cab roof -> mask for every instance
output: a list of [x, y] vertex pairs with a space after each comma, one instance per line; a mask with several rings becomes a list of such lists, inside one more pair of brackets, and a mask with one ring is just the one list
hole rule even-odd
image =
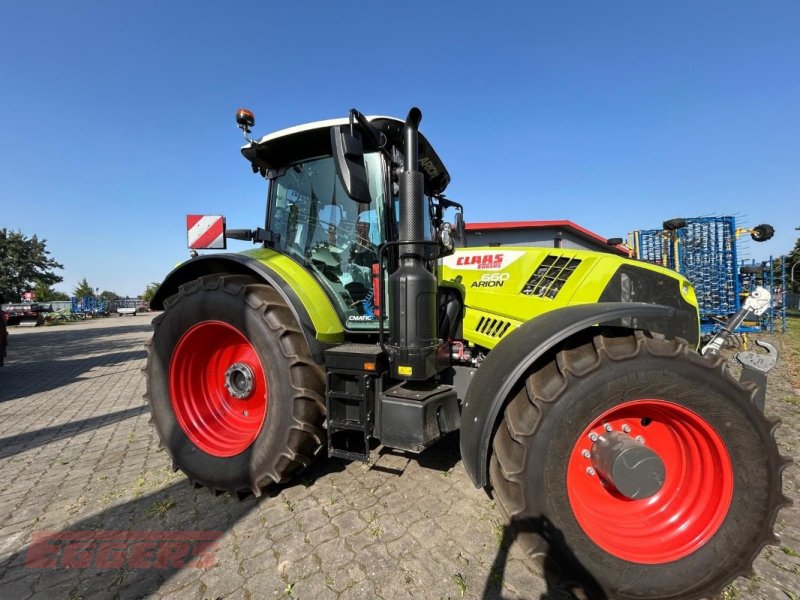
[[[313, 122], [284, 129], [268, 134], [257, 140], [242, 147], [241, 152], [252, 164], [254, 170], [266, 176], [270, 170], [280, 169], [303, 159], [332, 154], [330, 131], [332, 127], [350, 124], [349, 118], [339, 118]], [[426, 194], [433, 195], [442, 193], [449, 183], [450, 177], [442, 161], [425, 137], [419, 133], [419, 170], [423, 173]], [[404, 148], [404, 121], [390, 116], [367, 116], [368, 121], [386, 138], [386, 149], [395, 146], [402, 152]], [[362, 136], [365, 153], [379, 149], [370, 144], [367, 136]]]

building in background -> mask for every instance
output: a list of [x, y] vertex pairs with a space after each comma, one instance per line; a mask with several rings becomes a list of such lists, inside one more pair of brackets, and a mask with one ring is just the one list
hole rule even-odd
[[529, 246], [554, 247], [605, 252], [617, 255], [628, 256], [628, 249], [621, 245], [610, 244], [607, 239], [568, 220], [559, 220], [555, 221], [526, 221], [471, 223], [466, 224], [467, 247], [486, 246]]

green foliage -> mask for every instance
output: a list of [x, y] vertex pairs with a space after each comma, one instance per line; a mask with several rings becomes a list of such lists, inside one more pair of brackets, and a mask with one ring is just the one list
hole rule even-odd
[[797, 265], [794, 270], [794, 282], [793, 286], [787, 281], [787, 291], [800, 292], [800, 238], [798, 238], [792, 251], [787, 256], [785, 265], [787, 277], [790, 281], [792, 265], [798, 264]]
[[142, 294], [142, 300], [149, 303], [152, 299], [156, 291], [160, 284], [159, 282], [152, 282], [148, 284], [145, 290]]
[[94, 297], [94, 288], [88, 283], [85, 276], [74, 290], [73, 295], [77, 298], [81, 299], [87, 297]]
[[37, 281], [34, 289], [36, 301], [41, 302], [47, 302], [59, 300], [68, 300], [70, 299], [68, 295], [62, 292], [54, 290], [52, 287], [47, 285], [40, 281]]
[[106, 290], [100, 293], [100, 298], [106, 301], [111, 302], [120, 299], [119, 295], [111, 291]]
[[456, 573], [451, 576], [457, 588], [458, 588], [460, 597], [464, 597], [468, 589], [465, 577], [460, 573]]
[[3, 227], [0, 231], [0, 298], [6, 302], [16, 302], [20, 300], [22, 293], [38, 282], [45, 286], [50, 286], [63, 280], [61, 276], [55, 274], [53, 269], [63, 269], [63, 265], [51, 258], [46, 248], [46, 240], [39, 240], [36, 235], [29, 238], [19, 231], [11, 231]]

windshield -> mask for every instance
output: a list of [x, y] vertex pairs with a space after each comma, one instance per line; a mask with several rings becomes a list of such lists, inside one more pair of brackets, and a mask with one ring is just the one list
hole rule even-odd
[[347, 326], [354, 329], [371, 329], [377, 326], [373, 301], [372, 270], [378, 259], [378, 247], [385, 239], [383, 212], [384, 199], [381, 160], [379, 153], [369, 153], [364, 156], [372, 203], [368, 204], [356, 202], [349, 197], [341, 186], [332, 157], [323, 157], [296, 163], [272, 181], [269, 194], [270, 229], [281, 236], [275, 248], [291, 256], [312, 270], [327, 289], [344, 315]]

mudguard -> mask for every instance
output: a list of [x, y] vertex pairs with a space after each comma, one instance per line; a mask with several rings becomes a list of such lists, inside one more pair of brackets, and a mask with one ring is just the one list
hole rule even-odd
[[[166, 299], [177, 292], [180, 285], [200, 277], [218, 273], [251, 275], [270, 285], [279, 293], [290, 309], [300, 326], [314, 360], [320, 364], [324, 363], [324, 351], [326, 347], [344, 341], [344, 334], [333, 306], [327, 300], [327, 306], [317, 298], [311, 299], [307, 298], [312, 286], [320, 287], [305, 270], [298, 270], [297, 275], [312, 281], [290, 281], [290, 273], [282, 274], [261, 259], [244, 254], [233, 254], [221, 253], [196, 257], [180, 265], [170, 272], [156, 291], [150, 304], [153, 309], [162, 310]], [[309, 305], [315, 313], [309, 311]]]
[[476, 487], [485, 487], [488, 482], [488, 460], [491, 441], [499, 415], [514, 386], [525, 376], [534, 363], [550, 349], [578, 332], [599, 324], [618, 324], [620, 319], [628, 320], [626, 326], [658, 332], [660, 328], [652, 325], [674, 316], [675, 310], [667, 306], [639, 303], [605, 302], [570, 306], [547, 313], [525, 323], [508, 335], [491, 351], [475, 374], [466, 394], [461, 420], [460, 444], [462, 457], [466, 470]]

